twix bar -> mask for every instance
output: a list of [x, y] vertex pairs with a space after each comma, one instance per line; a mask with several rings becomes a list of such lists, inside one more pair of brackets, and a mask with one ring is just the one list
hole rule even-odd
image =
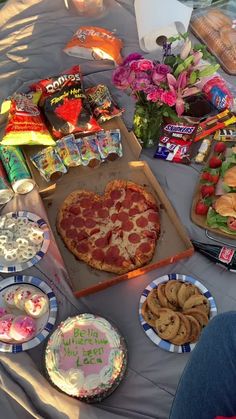
[[208, 118], [199, 124], [194, 142], [196, 142], [219, 130], [224, 128], [236, 122], [236, 117], [231, 111], [227, 110], [224, 111], [212, 117]]

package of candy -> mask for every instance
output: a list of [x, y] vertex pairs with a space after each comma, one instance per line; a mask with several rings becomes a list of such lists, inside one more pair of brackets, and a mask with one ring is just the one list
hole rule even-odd
[[108, 88], [104, 85], [100, 84], [99, 85], [86, 89], [86, 93], [92, 112], [96, 119], [100, 122], [104, 122], [122, 114], [123, 110], [119, 109], [112, 98]]
[[81, 165], [82, 163], [78, 148], [76, 144], [74, 135], [72, 134], [71, 134], [65, 137], [64, 137], [56, 142], [56, 150], [66, 167], [73, 167]]
[[82, 160], [82, 164], [83, 166], [96, 167], [100, 165], [101, 161], [101, 157], [98, 148], [96, 136], [86, 136], [88, 137], [78, 138], [76, 139], [76, 143]]
[[231, 107], [233, 103], [233, 97], [228, 87], [227, 86], [225, 81], [219, 76], [215, 76], [210, 79], [206, 82], [202, 88], [202, 90], [205, 95], [210, 102], [220, 111], [226, 109], [231, 108]]
[[67, 170], [60, 157], [56, 151], [55, 148], [51, 147], [47, 147], [35, 155], [31, 157], [30, 158], [35, 167], [37, 168], [42, 176], [47, 182], [51, 181], [54, 182], [58, 180], [63, 174], [67, 172]]
[[203, 121], [199, 123], [196, 136], [194, 140], [195, 142], [200, 140], [214, 133], [218, 130], [224, 129], [225, 128], [231, 125], [236, 123], [236, 117], [231, 111], [227, 110], [226, 110], [222, 112], [221, 112], [214, 116], [206, 119]]
[[6, 124], [5, 132], [0, 144], [7, 145], [55, 145], [55, 142], [51, 136], [46, 126], [39, 108], [38, 104], [41, 94], [40, 92], [32, 92], [27, 94], [21, 93], [15, 93], [10, 100], [2, 103], [1, 113], [5, 113], [6, 109], [9, 109], [7, 125]]
[[83, 88], [82, 77], [79, 66], [75, 66], [61, 75], [54, 76], [36, 83], [31, 86], [32, 89], [41, 92], [40, 105], [54, 137], [59, 138], [72, 133], [92, 133], [101, 130], [101, 128], [95, 118], [92, 116], [87, 98]]
[[112, 161], [120, 157], [122, 157], [123, 153], [122, 151], [121, 136], [120, 131], [119, 129], [116, 129], [112, 130], [102, 131], [98, 133], [97, 134], [97, 139], [98, 149], [103, 160], [108, 160]]
[[104, 28], [99, 27], [87, 26], [81, 26], [75, 33], [68, 43], [64, 49], [64, 52], [70, 55], [87, 59], [106, 59], [114, 61], [117, 65], [122, 63], [121, 50], [123, 46], [123, 42], [110, 31]]
[[179, 163], [189, 164], [191, 162], [190, 149], [197, 130], [197, 125], [190, 125], [185, 122], [180, 123], [170, 124], [165, 125], [163, 129], [163, 134], [160, 138], [158, 146], [156, 151], [154, 155], [155, 158], [158, 158], [172, 162]]

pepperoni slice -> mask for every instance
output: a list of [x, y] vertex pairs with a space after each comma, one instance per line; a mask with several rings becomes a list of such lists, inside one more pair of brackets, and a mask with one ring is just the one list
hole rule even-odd
[[117, 220], [118, 213], [117, 215], [117, 213], [113, 213], [110, 218], [111, 218], [111, 220], [114, 224]]
[[110, 196], [113, 200], [117, 200], [121, 198], [122, 194], [120, 190], [112, 190], [110, 194]]
[[122, 228], [123, 230], [128, 232], [132, 230], [134, 226], [133, 222], [132, 222], [128, 220], [128, 221], [122, 223]]
[[126, 199], [130, 201], [132, 198], [133, 191], [131, 189], [127, 189], [125, 195], [125, 199]]
[[87, 243], [83, 241], [78, 243], [77, 242], [76, 248], [79, 253], [83, 253], [84, 254], [88, 252], [89, 251], [89, 247]]
[[111, 208], [113, 205], [114, 204], [114, 200], [108, 198], [108, 199], [105, 200], [103, 204], [104, 207]]
[[104, 237], [100, 238], [95, 241], [95, 245], [100, 248], [102, 248], [106, 247], [108, 243], [107, 238], [108, 237]]
[[76, 241], [80, 241], [88, 238], [88, 234], [83, 230], [84, 231], [80, 231], [77, 235], [76, 239], [78, 240]]
[[82, 198], [84, 199], [80, 200], [80, 206], [83, 208], [90, 208], [91, 206], [91, 199], [87, 198]]
[[139, 192], [133, 192], [132, 195], [131, 200], [132, 198], [132, 202], [141, 202], [139, 201], [143, 200], [143, 195]]
[[95, 228], [92, 230], [91, 231], [89, 235], [91, 236], [100, 232], [100, 228]]
[[123, 204], [119, 201], [118, 201], [115, 206], [116, 210], [119, 211], [122, 205]]
[[106, 209], [100, 208], [102, 209], [100, 209], [96, 212], [98, 212], [98, 217], [103, 218], [107, 218], [109, 215], [109, 211]]
[[128, 213], [124, 212], [120, 212], [117, 216], [117, 219], [122, 222], [125, 222], [129, 220], [129, 216]]
[[146, 243], [142, 243], [139, 247], [138, 250], [139, 250], [143, 253], [149, 253], [151, 250], [151, 246], [148, 242], [144, 242]]
[[136, 244], [140, 242], [140, 235], [136, 233], [131, 233], [130, 235], [129, 233], [128, 239], [131, 243]]
[[135, 208], [131, 208], [129, 211], [129, 215], [131, 216], [134, 216], [140, 213], [140, 209], [139, 211], [138, 207], [133, 207]]
[[94, 215], [94, 211], [91, 209], [84, 209], [82, 213], [82, 215], [86, 218], [93, 217]]
[[74, 220], [73, 225], [78, 228], [79, 228], [83, 227], [85, 223], [83, 218], [81, 217], [76, 217]]
[[141, 228], [145, 228], [148, 224], [148, 220], [143, 216], [142, 216], [140, 217], [136, 220], [136, 222], [137, 226]]
[[75, 215], [79, 215], [81, 213], [81, 209], [80, 209], [79, 205], [72, 205], [72, 206], [68, 208], [68, 211], [73, 214]]
[[96, 221], [94, 219], [90, 218], [89, 218], [84, 221], [84, 225], [88, 228], [94, 228], [96, 225]]
[[133, 203], [130, 199], [125, 199], [122, 203], [122, 207], [127, 208], [125, 209], [130, 209]]
[[126, 260], [123, 256], [119, 256], [115, 261], [115, 265], [119, 267], [121, 267], [125, 264], [124, 263]]
[[151, 222], [155, 222], [153, 223], [159, 222], [159, 215], [156, 213], [153, 212], [148, 215], [148, 220]]
[[106, 263], [110, 265], [114, 264], [119, 257], [120, 256], [120, 252], [118, 246], [114, 245], [115, 246], [111, 246], [107, 251], [105, 255], [105, 259], [104, 259]]
[[98, 261], [103, 262], [105, 257], [105, 254], [103, 250], [99, 249], [95, 249], [92, 253], [92, 258]]
[[156, 240], [157, 236], [157, 232], [155, 231], [151, 231], [145, 230], [144, 233], [145, 237], [147, 237], [151, 239]]
[[69, 228], [70, 228], [73, 223], [73, 221], [74, 217], [69, 217], [71, 218], [63, 218], [60, 224], [61, 228], [65, 229], [65, 230]]
[[66, 231], [66, 236], [71, 239], [73, 239], [77, 238], [77, 230], [75, 229], [70, 229]]
[[97, 211], [98, 210], [102, 208], [102, 203], [98, 201], [95, 201], [92, 205], [93, 210]]

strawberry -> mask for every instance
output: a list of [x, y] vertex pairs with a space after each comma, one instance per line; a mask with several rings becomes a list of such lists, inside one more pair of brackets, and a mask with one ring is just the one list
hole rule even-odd
[[219, 179], [219, 174], [213, 174], [211, 175], [210, 176], [210, 182], [214, 183], [212, 184], [217, 184], [217, 183]]
[[203, 200], [199, 200], [196, 205], [195, 209], [195, 213], [198, 215], [206, 215], [208, 211], [210, 205]]
[[215, 191], [215, 187], [212, 185], [203, 185], [200, 190], [201, 192], [202, 197], [208, 197], [213, 195]]
[[209, 167], [212, 168], [216, 168], [221, 167], [222, 163], [222, 160], [217, 156], [212, 156], [209, 161]]
[[205, 171], [201, 174], [201, 180], [210, 181], [211, 181], [211, 174], [209, 172]]
[[196, 205], [195, 209], [195, 213], [198, 215], [206, 215], [208, 211], [208, 207], [209, 208], [203, 201], [199, 200]]
[[221, 153], [224, 153], [226, 149], [226, 144], [223, 142], [219, 142], [215, 144], [214, 148], [214, 152], [219, 153], [217, 154]]

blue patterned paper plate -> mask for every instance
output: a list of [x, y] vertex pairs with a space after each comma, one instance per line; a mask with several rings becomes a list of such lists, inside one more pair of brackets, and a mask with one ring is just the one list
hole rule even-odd
[[180, 274], [176, 274], [172, 273], [174, 274], [165, 275], [156, 279], [149, 284], [144, 290], [142, 294], [140, 299], [139, 310], [139, 318], [144, 331], [147, 336], [151, 339], [154, 344], [167, 351], [172, 352], [180, 353], [191, 352], [198, 343], [186, 344], [179, 346], [173, 344], [167, 341], [160, 338], [156, 332], [143, 318], [141, 313], [141, 309], [142, 305], [145, 301], [150, 291], [155, 288], [161, 283], [166, 282], [169, 280], [179, 280], [183, 282], [188, 282], [193, 284], [198, 287], [202, 294], [209, 300], [210, 308], [210, 320], [217, 314], [217, 309], [216, 304], [214, 299], [207, 288], [200, 282], [192, 277]]
[[[36, 223], [43, 232], [43, 241], [40, 248], [35, 255], [29, 260], [16, 263], [4, 260], [4, 257], [0, 256], [0, 272], [11, 273], [19, 272], [24, 270], [36, 264], [43, 258], [47, 251], [50, 243], [50, 234], [48, 226], [44, 220], [36, 214], [26, 211], [19, 211], [17, 212], [11, 212], [3, 215], [2, 217], [13, 218], [13, 219], [26, 218], [31, 222]], [[1, 235], [1, 228], [0, 233]]]
[[[28, 350], [38, 345], [51, 333], [56, 320], [57, 310], [57, 303], [56, 298], [53, 292], [46, 282], [36, 277], [28, 276], [17, 275], [0, 281], [0, 307], [4, 307], [7, 308], [3, 298], [5, 292], [11, 288], [13, 290], [19, 287], [27, 286], [27, 288], [32, 288], [33, 291], [37, 292], [39, 290], [47, 295], [49, 302], [49, 310], [43, 315], [39, 318], [35, 319], [36, 321], [36, 333], [35, 337], [28, 341], [23, 343], [18, 343], [6, 342], [0, 341], [0, 352], [16, 353]], [[15, 309], [9, 308], [9, 311], [16, 315], [21, 315], [25, 312]]]

